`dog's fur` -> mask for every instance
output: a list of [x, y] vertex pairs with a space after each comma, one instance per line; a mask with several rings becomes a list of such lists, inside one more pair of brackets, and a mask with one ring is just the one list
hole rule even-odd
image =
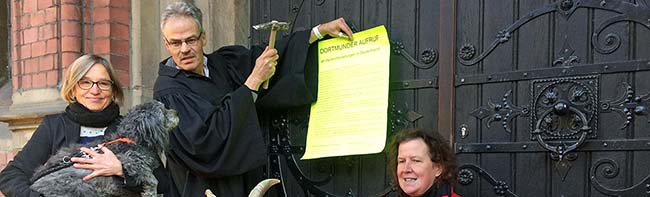
[[114, 177], [96, 177], [88, 181], [82, 181], [83, 177], [91, 173], [93, 171], [82, 169], [78, 169], [71, 166], [40, 176], [46, 172], [52, 171], [52, 168], [61, 163], [64, 158], [79, 152], [80, 145], [63, 148], [50, 158], [44, 165], [37, 169], [34, 178], [41, 177], [32, 184], [31, 188], [48, 196], [155, 196], [158, 182], [152, 171], [161, 166], [159, 155], [169, 147], [168, 136], [178, 125], [178, 118], [175, 111], [166, 109], [162, 103], [155, 101], [151, 101], [131, 108], [128, 113], [121, 121], [116, 132], [111, 135], [107, 135], [105, 140], [88, 144], [87, 147], [96, 147], [99, 143], [122, 137], [126, 137], [136, 142], [136, 144], [117, 142], [106, 146], [114, 153], [121, 162], [126, 176], [132, 177], [136, 184], [142, 186], [141, 194], [135, 191], [128, 190], [115, 184]]

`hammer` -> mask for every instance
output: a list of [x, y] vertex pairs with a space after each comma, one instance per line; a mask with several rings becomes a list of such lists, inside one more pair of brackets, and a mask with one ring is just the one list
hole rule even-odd
[[[278, 30], [287, 30], [289, 26], [289, 22], [279, 22], [275, 20], [272, 20], [271, 22], [255, 25], [252, 27], [256, 30], [271, 30], [269, 39], [269, 43], [268, 47], [272, 49], [272, 47], [273, 49], [275, 44], [276, 34]], [[269, 82], [270, 78], [269, 80], [265, 81], [263, 85], [263, 89], [268, 89]]]

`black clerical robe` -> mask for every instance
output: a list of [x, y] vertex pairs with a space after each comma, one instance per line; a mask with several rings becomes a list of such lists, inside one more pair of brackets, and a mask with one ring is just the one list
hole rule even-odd
[[[316, 65], [307, 65], [309, 31], [296, 32], [286, 39], [279, 40], [276, 47], [280, 56], [275, 74], [272, 78], [269, 90], [261, 92], [255, 103], [251, 90], [244, 83], [254, 67], [256, 58], [262, 53], [264, 47], [254, 47], [250, 50], [240, 46], [227, 46], [207, 55], [207, 67], [209, 71], [209, 78], [190, 72], [181, 70], [168, 64], [169, 58], [160, 63], [159, 75], [154, 88], [154, 98], [162, 102], [168, 107], [177, 111], [180, 119], [178, 129], [170, 135], [171, 150], [168, 154], [167, 166], [176, 187], [172, 189], [182, 196], [204, 196], [205, 189], [210, 189], [218, 196], [246, 196], [256, 182], [260, 181], [264, 177], [251, 178], [250, 174], [264, 164], [267, 158], [267, 149], [258, 120], [258, 108], [274, 109], [294, 107], [309, 104], [315, 100], [315, 79]], [[310, 81], [305, 81], [305, 76], [310, 76]]]

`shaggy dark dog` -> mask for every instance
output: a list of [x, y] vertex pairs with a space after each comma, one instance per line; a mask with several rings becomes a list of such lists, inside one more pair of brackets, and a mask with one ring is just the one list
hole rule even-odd
[[[89, 157], [84, 153], [79, 151], [80, 145], [61, 149], [42, 166], [38, 168], [32, 179], [33, 183], [31, 189], [42, 193], [46, 196], [156, 196], [157, 184], [158, 182], [152, 171], [161, 165], [158, 155], [168, 148], [168, 135], [178, 124], [178, 118], [175, 111], [166, 109], [162, 103], [155, 101], [151, 101], [131, 108], [128, 113], [122, 120], [114, 135], [107, 135], [105, 140], [87, 145], [94, 150], [98, 150], [97, 145], [102, 143], [113, 152], [121, 162], [126, 175], [133, 178], [137, 185], [142, 185], [142, 193], [137, 193], [116, 185], [113, 177], [96, 177], [88, 181], [82, 181], [83, 177], [91, 173], [90, 170], [73, 168], [69, 158], [74, 156]], [[106, 143], [117, 138], [130, 138], [135, 144], [122, 142]]]

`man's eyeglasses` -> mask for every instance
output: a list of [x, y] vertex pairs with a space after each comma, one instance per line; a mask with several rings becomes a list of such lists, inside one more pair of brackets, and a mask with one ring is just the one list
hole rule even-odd
[[93, 85], [97, 84], [98, 88], [101, 90], [109, 90], [112, 88], [113, 82], [114, 81], [106, 80], [94, 81], [85, 79], [81, 79], [83, 80], [78, 81], [78, 85], [81, 89], [86, 90], [87, 90], [91, 89]]
[[163, 37], [169, 46], [173, 48], [180, 48], [182, 45], [184, 43], [190, 46], [196, 46], [201, 38], [203, 34], [203, 32], [201, 32], [197, 38], [197, 36], [193, 36], [188, 38], [184, 40], [168, 40], [163, 34]]

